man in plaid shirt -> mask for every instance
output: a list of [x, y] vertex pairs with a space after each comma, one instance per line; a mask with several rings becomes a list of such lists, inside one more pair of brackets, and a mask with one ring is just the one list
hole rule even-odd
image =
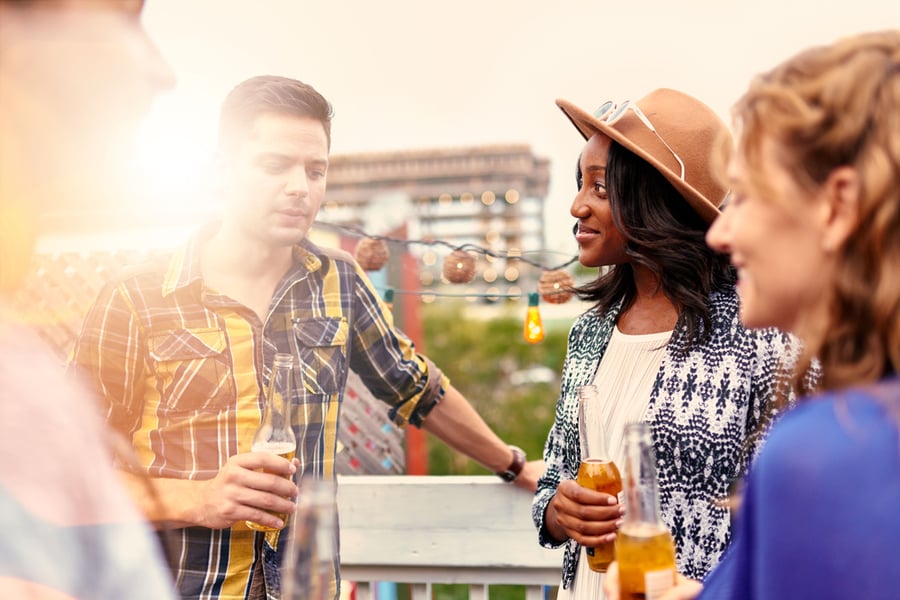
[[[375, 395], [390, 404], [393, 421], [422, 427], [491, 470], [532, 491], [541, 472], [540, 462], [525, 463], [523, 453], [500, 440], [434, 364], [416, 352], [411, 341], [394, 327], [390, 314], [362, 270], [347, 253], [315, 246], [305, 238], [325, 196], [332, 107], [316, 90], [300, 81], [264, 75], [240, 83], [224, 101], [220, 126], [219, 150], [224, 216], [163, 262], [139, 270], [105, 287], [89, 312], [73, 354], [72, 369], [91, 383], [104, 401], [109, 422], [134, 444], [143, 473], [125, 473], [150, 520], [165, 528], [178, 588], [184, 598], [278, 598], [278, 567], [285, 544], [278, 544], [278, 534], [261, 534], [245, 527], [245, 519], [278, 528], [283, 523], [270, 513], [292, 513], [298, 490], [288, 476], [306, 474], [333, 479], [339, 409], [349, 368], [358, 373]], [[292, 354], [296, 359], [293, 425], [299, 439], [294, 461], [251, 449], [275, 352]], [[159, 501], [145, 494], [148, 473]]]

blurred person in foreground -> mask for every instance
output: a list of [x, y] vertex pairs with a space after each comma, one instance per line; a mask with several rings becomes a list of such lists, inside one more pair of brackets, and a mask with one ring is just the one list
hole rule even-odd
[[[786, 598], [893, 600], [900, 594], [897, 548], [900, 543], [900, 283], [900, 30], [856, 34], [800, 53], [754, 80], [733, 110], [738, 136], [737, 151], [727, 173], [735, 194], [707, 236], [711, 247], [729, 255], [738, 272], [742, 319], [748, 327], [776, 326], [795, 332], [806, 344], [801, 365], [810, 365], [815, 357], [821, 363], [821, 384], [811, 390], [798, 380], [798, 391], [805, 395], [775, 426], [748, 477], [732, 546], [705, 583], [685, 580], [665, 598], [775, 599]], [[609, 577], [608, 592], [617, 596], [615, 577]]]
[[76, 212], [115, 195], [107, 186], [114, 177], [109, 157], [120, 155], [125, 143], [157, 93], [173, 86], [173, 77], [139, 24], [142, 2], [123, 0], [0, 0], [0, 530], [0, 598], [66, 599], [174, 598], [174, 589], [155, 536], [111, 467], [113, 442], [90, 396], [67, 380], [52, 353], [12, 308], [12, 297], [24, 282], [37, 236], [46, 213], [63, 208]]
[[[374, 395], [392, 406], [390, 415], [397, 424], [421, 427], [512, 483], [533, 492], [543, 465], [525, 462], [524, 452], [501, 441], [431, 360], [417, 353], [411, 341], [394, 327], [390, 312], [355, 259], [342, 251], [315, 246], [306, 236], [325, 197], [332, 116], [332, 105], [310, 85], [287, 77], [258, 76], [240, 83], [227, 96], [221, 110], [218, 150], [223, 217], [203, 229], [171, 257], [105, 287], [87, 316], [71, 362], [74, 370], [89, 379], [104, 398], [110, 424], [135, 444], [144, 476], [148, 474], [163, 502], [143, 504], [150, 520], [168, 528], [182, 549], [174, 575], [184, 598], [277, 598], [280, 593], [279, 566], [287, 546], [277, 532], [265, 534], [246, 527], [247, 520], [278, 529], [285, 523], [269, 512], [292, 513], [298, 490], [291, 477], [334, 478], [338, 420], [349, 368], [358, 373]], [[298, 443], [294, 461], [267, 452], [252, 452], [253, 434], [260, 423], [264, 392], [276, 352], [292, 354], [295, 360], [292, 420]], [[334, 556], [335, 585], [338, 581], [338, 555]], [[138, 498], [144, 497], [141, 485], [134, 487]]]
[[585, 549], [614, 541], [623, 515], [616, 497], [580, 486], [575, 480], [582, 457], [578, 423], [578, 387], [595, 383], [600, 394], [596, 406], [588, 407], [587, 437], [603, 435], [612, 458], [621, 469], [624, 464], [623, 431], [627, 422], [644, 421], [651, 425], [659, 468], [661, 516], [674, 537], [679, 569], [701, 579], [717, 563], [731, 536], [730, 510], [719, 501], [744, 474], [774, 414], [773, 395], [789, 387], [790, 369], [798, 354], [795, 341], [775, 329], [749, 331], [740, 323], [734, 273], [726, 257], [711, 250], [703, 240], [728, 191], [716, 176], [718, 151], [732, 144], [725, 123], [701, 101], [677, 90], [657, 89], [636, 102], [605, 102], [591, 114], [562, 99], [556, 102], [586, 141], [577, 164], [577, 191], [569, 212], [578, 220], [574, 230], [582, 265], [601, 268], [598, 279], [576, 290], [580, 297], [595, 304], [571, 326], [555, 420], [545, 445], [544, 458], [548, 466], [533, 503], [533, 516], [542, 546], [566, 545], [559, 598], [595, 599], [602, 596], [602, 574], [589, 568]]

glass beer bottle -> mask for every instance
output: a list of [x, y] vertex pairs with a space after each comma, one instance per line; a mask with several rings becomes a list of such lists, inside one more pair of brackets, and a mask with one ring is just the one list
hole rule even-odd
[[625, 427], [624, 440], [625, 449], [624, 468], [624, 499], [626, 512], [615, 542], [619, 573], [620, 600], [654, 600], [674, 586], [676, 577], [676, 556], [673, 538], [660, 516], [658, 489], [655, 458], [650, 428], [647, 423], [630, 423]]
[[[266, 395], [266, 402], [261, 422], [252, 442], [252, 452], [270, 452], [292, 461], [296, 450], [296, 438], [291, 425], [291, 414], [293, 377], [292, 370], [294, 362], [292, 355], [279, 353], [275, 355], [271, 376]], [[258, 531], [273, 531], [277, 529], [247, 520], [246, 525], [251, 529]], [[272, 513], [287, 524], [288, 514]]]
[[[586, 385], [578, 388], [579, 408], [579, 433], [581, 444], [581, 460], [576, 479], [577, 483], [583, 487], [619, 497], [622, 490], [622, 480], [618, 468], [607, 451], [602, 423], [598, 421], [590, 426], [591, 420], [588, 415], [595, 414], [598, 408], [597, 404], [599, 400], [596, 385]], [[613, 541], [593, 548], [585, 548], [589, 567], [596, 572], [606, 572], [610, 563], [615, 559], [615, 547]]]
[[286, 553], [281, 569], [282, 600], [332, 600], [337, 597], [337, 583], [336, 579], [338, 535], [336, 525], [336, 484], [334, 479], [317, 479], [308, 475], [302, 478], [299, 485], [298, 507], [290, 528]]

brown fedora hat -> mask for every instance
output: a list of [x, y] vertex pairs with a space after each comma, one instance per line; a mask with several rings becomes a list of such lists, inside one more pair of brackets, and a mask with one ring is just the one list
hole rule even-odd
[[610, 115], [618, 112], [614, 106], [604, 112], [598, 108], [599, 118], [562, 99], [555, 100], [557, 105], [587, 140], [599, 131], [652, 165], [683, 195], [688, 203], [706, 222], [711, 223], [719, 214], [719, 207], [728, 192], [718, 171], [726, 155], [721, 152], [730, 150], [732, 139], [728, 127], [707, 105], [692, 97], [676, 90], [660, 88], [634, 103], [652, 125], [657, 134], [645, 124], [635, 110], [621, 110], [611, 125], [606, 122]]

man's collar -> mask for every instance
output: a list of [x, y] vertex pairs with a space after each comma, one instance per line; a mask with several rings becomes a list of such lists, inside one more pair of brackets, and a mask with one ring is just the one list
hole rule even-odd
[[[179, 247], [174, 254], [170, 262], [163, 284], [162, 292], [164, 297], [186, 288], [197, 286], [202, 289], [201, 257], [203, 245], [215, 234], [219, 227], [219, 223], [212, 223], [204, 226], [188, 240], [187, 244]], [[293, 264], [291, 276], [318, 271], [322, 266], [322, 261], [319, 257], [320, 251], [318, 247], [305, 238], [299, 244], [292, 246]]]
[[303, 266], [307, 272], [314, 272], [319, 270], [322, 266], [322, 261], [319, 255], [321, 252], [319, 248], [307, 239], [305, 239], [293, 247], [294, 264]]

